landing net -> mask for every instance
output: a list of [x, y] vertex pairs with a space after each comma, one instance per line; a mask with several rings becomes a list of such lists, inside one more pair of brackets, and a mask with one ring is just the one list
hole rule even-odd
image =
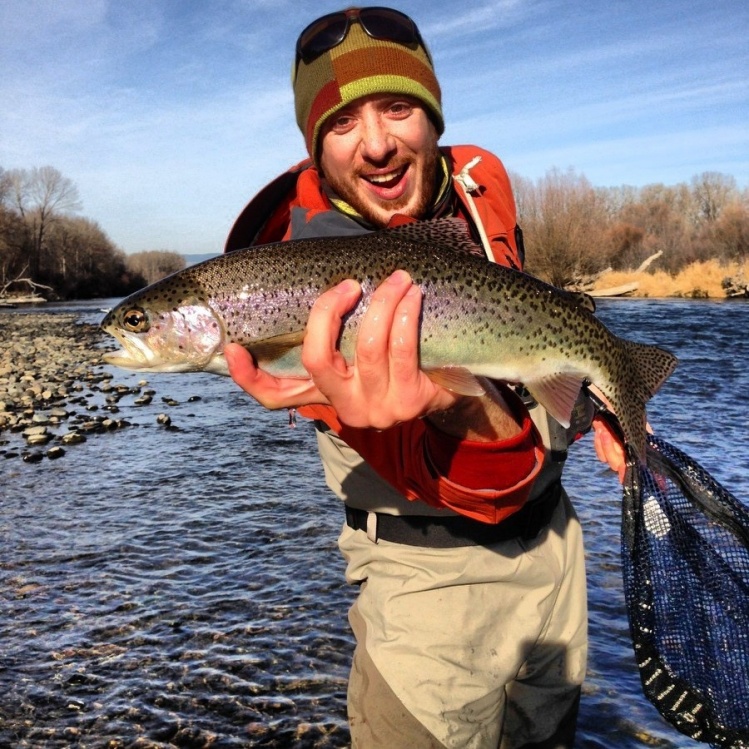
[[622, 528], [622, 549], [624, 584], [631, 633], [644, 693], [667, 721], [687, 736], [720, 748], [749, 749], [749, 511], [692, 459], [660, 438], [648, 435], [647, 466], [629, 465], [624, 485]]

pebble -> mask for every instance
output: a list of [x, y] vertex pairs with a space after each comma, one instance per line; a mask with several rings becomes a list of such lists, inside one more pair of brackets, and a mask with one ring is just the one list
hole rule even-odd
[[86, 441], [86, 436], [78, 432], [69, 432], [62, 436], [62, 443], [68, 445], [80, 444]]
[[[112, 373], [103, 370], [102, 354], [106, 349], [99, 345], [110, 340], [97, 326], [78, 322], [75, 315], [48, 313], [17, 314], [0, 312], [0, 436], [18, 434], [29, 448], [45, 446], [54, 441], [58, 443], [45, 451], [27, 450], [4, 439], [0, 442], [0, 456], [7, 459], [20, 457], [26, 463], [38, 463], [45, 458], [55, 460], [66, 456], [66, 450], [59, 446], [80, 444], [86, 441], [86, 434], [110, 431], [130, 425], [123, 419], [106, 419], [93, 415], [101, 406], [92, 401], [98, 391], [106, 390], [119, 397], [134, 391], [138, 394], [143, 383], [137, 388], [112, 385]], [[76, 407], [85, 412], [86, 416], [76, 415]]]
[[31, 446], [45, 445], [53, 439], [53, 435], [49, 433], [43, 433], [41, 434], [30, 435], [26, 437], [27, 444]]
[[[0, 311], [0, 459], [20, 459], [29, 463], [60, 459], [68, 454], [67, 447], [85, 443], [88, 439], [132, 426], [131, 422], [119, 416], [123, 405], [132, 411], [149, 406], [157, 393], [144, 378], [133, 385], [118, 383], [103, 361], [102, 353], [115, 348], [114, 342], [96, 325], [80, 323], [75, 315], [63, 313], [13, 313]], [[156, 418], [157, 423], [171, 431], [179, 431], [168, 415], [161, 413]], [[164, 396], [161, 401], [172, 408], [180, 405], [178, 400]], [[200, 395], [189, 396], [190, 403], [201, 400]], [[46, 451], [30, 449], [49, 445]]]

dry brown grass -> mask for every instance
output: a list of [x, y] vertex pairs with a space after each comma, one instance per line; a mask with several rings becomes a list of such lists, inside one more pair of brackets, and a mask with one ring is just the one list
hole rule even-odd
[[730, 263], [722, 264], [715, 260], [691, 264], [674, 277], [662, 271], [647, 272], [608, 272], [599, 277], [595, 285], [595, 290], [607, 289], [635, 282], [639, 284], [638, 288], [631, 296], [639, 297], [660, 298], [678, 297], [685, 298], [725, 298], [726, 294], [722, 284], [724, 279], [742, 277], [749, 282], [749, 263]]

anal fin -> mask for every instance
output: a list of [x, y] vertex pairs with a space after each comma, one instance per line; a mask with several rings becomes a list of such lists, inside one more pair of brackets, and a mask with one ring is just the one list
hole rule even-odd
[[565, 427], [569, 427], [572, 413], [583, 383], [584, 377], [579, 375], [559, 373], [523, 383], [526, 388], [536, 401], [547, 410], [552, 417]]

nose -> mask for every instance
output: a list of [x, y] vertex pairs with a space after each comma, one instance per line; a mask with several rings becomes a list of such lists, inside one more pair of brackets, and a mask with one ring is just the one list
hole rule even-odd
[[397, 145], [394, 137], [389, 129], [387, 121], [376, 112], [368, 112], [363, 121], [361, 146], [362, 156], [372, 162], [385, 162], [397, 149]]

